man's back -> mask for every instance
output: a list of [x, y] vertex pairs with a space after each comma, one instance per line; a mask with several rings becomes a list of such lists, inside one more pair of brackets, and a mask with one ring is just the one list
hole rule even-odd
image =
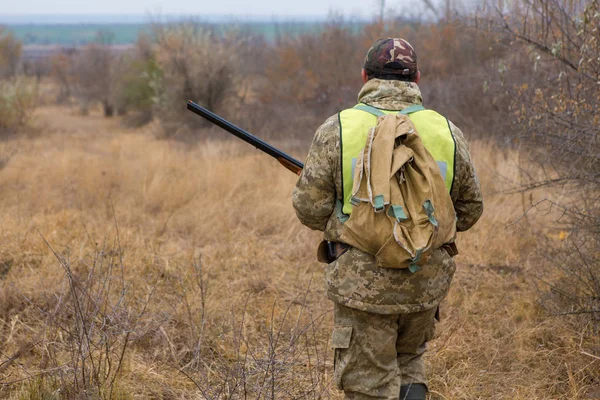
[[[331, 299], [365, 311], [382, 313], [413, 312], [437, 306], [446, 294], [454, 271], [454, 264], [445, 250], [438, 250], [427, 265], [416, 275], [404, 270], [377, 268], [371, 255], [352, 249], [343, 261], [350, 266], [341, 275], [330, 267], [327, 271], [327, 293]], [[329, 118], [317, 131], [306, 161], [304, 171], [294, 191], [293, 202], [300, 220], [310, 228], [324, 231], [324, 239], [333, 242], [340, 241], [342, 226], [339, 216], [339, 204], [343, 190], [342, 181], [339, 115]], [[450, 122], [450, 127], [456, 142], [455, 176], [451, 194], [458, 220], [457, 227], [460, 232], [468, 229], [477, 221], [482, 211], [482, 199], [475, 173], [462, 132]], [[374, 79], [367, 82], [359, 94], [359, 102], [383, 109], [400, 111], [409, 106], [422, 103], [422, 98], [418, 87], [415, 83]]]
[[[325, 273], [326, 294], [334, 303], [334, 327], [331, 343], [334, 350], [334, 377], [338, 388], [344, 390], [347, 399], [387, 399], [425, 400], [427, 380], [422, 356], [435, 331], [434, 317], [440, 303], [447, 294], [456, 268], [452, 257], [456, 253], [445, 247], [434, 250], [429, 260], [414, 273], [407, 269], [377, 267], [374, 256], [343, 243], [342, 235], [345, 213], [351, 205], [344, 205], [344, 145], [341, 140], [343, 129], [355, 130], [357, 135], [344, 136], [345, 140], [358, 139], [353, 151], [360, 147], [364, 137], [363, 127], [357, 130], [352, 119], [348, 120], [338, 114], [329, 118], [317, 130], [303, 169], [293, 194], [293, 203], [298, 217], [305, 226], [324, 232], [324, 241], [319, 250], [328, 249], [329, 258]], [[400, 111], [408, 107], [422, 104], [422, 97], [417, 84], [420, 78], [415, 51], [404, 39], [379, 39], [367, 53], [361, 74], [365, 84], [359, 94], [358, 102], [380, 109]], [[452, 166], [453, 177], [448, 188], [457, 218], [457, 231], [468, 230], [482, 214], [482, 198], [479, 185], [462, 132], [451, 123], [447, 122], [453, 153], [444, 152], [450, 148], [442, 144], [441, 160]]]

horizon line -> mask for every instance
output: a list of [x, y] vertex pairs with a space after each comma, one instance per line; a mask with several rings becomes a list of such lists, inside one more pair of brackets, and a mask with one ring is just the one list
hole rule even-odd
[[[291, 14], [273, 14], [269, 15], [245, 14], [201, 14], [197, 13], [179, 14], [174, 13], [153, 15], [150, 13], [112, 14], [108, 13], [102, 14], [83, 14], [79, 13], [67, 14], [28, 14], [17, 13], [13, 14], [0, 14], [0, 24], [22, 25], [27, 24], [98, 24], [114, 23], [139, 24], [152, 22], [154, 18], [160, 22], [170, 22], [170, 20], [187, 19], [196, 19], [208, 22], [268, 22], [272, 21], [297, 22], [318, 22], [325, 21], [338, 14], [297, 15]], [[367, 21], [372, 19], [364, 16], [342, 15], [343, 18], [352, 21]]]

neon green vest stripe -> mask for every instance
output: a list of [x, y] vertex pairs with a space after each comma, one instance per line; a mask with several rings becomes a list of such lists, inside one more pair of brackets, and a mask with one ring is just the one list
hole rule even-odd
[[[377, 117], [367, 112], [353, 108], [339, 112], [341, 161], [343, 201], [342, 212], [347, 215], [351, 214], [352, 207], [350, 200], [352, 193], [354, 167], [359, 154], [365, 146], [368, 131], [376, 125]], [[433, 110], [424, 110], [408, 114], [424, 144], [438, 164], [448, 190], [451, 191], [454, 179], [455, 153], [455, 142], [450, 130], [447, 119]], [[386, 114], [397, 113], [398, 111], [379, 110]]]

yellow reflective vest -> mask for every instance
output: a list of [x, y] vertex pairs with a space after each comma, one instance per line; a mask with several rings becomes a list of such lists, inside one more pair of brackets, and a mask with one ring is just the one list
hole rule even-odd
[[342, 184], [342, 214], [346, 216], [351, 215], [352, 209], [351, 198], [352, 194], [354, 170], [357, 158], [365, 145], [369, 130], [377, 124], [377, 115], [373, 115], [373, 111], [382, 115], [401, 112], [408, 115], [414, 125], [424, 145], [436, 161], [439, 167], [447, 189], [451, 192], [455, 174], [455, 159], [456, 145], [447, 119], [433, 110], [428, 110], [419, 105], [413, 105], [401, 111], [393, 110], [381, 110], [365, 104], [359, 104], [353, 108], [345, 110], [339, 113]]

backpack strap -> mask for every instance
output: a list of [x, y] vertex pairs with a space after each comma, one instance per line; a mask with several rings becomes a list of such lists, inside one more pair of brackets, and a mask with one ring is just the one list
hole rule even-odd
[[367, 112], [378, 117], [385, 116], [386, 114], [382, 111], [381, 110], [374, 107], [366, 104], [361, 103], [357, 105], [353, 108], [358, 109]]
[[422, 105], [418, 104], [416, 104], [405, 108], [399, 113], [407, 115], [418, 111], [426, 110], [425, 109]]
[[337, 217], [342, 224], [346, 222], [349, 218], [349, 215], [344, 214], [343, 211], [343, 203], [338, 198], [336, 201], [335, 208], [335, 212]]
[[[362, 103], [360, 103], [353, 108], [355, 108], [369, 113], [378, 117], [387, 115], [381, 110], [375, 107]], [[416, 112], [421, 111], [426, 109], [420, 104], [416, 104], [407, 107], [400, 111], [401, 114], [407, 115]]]

